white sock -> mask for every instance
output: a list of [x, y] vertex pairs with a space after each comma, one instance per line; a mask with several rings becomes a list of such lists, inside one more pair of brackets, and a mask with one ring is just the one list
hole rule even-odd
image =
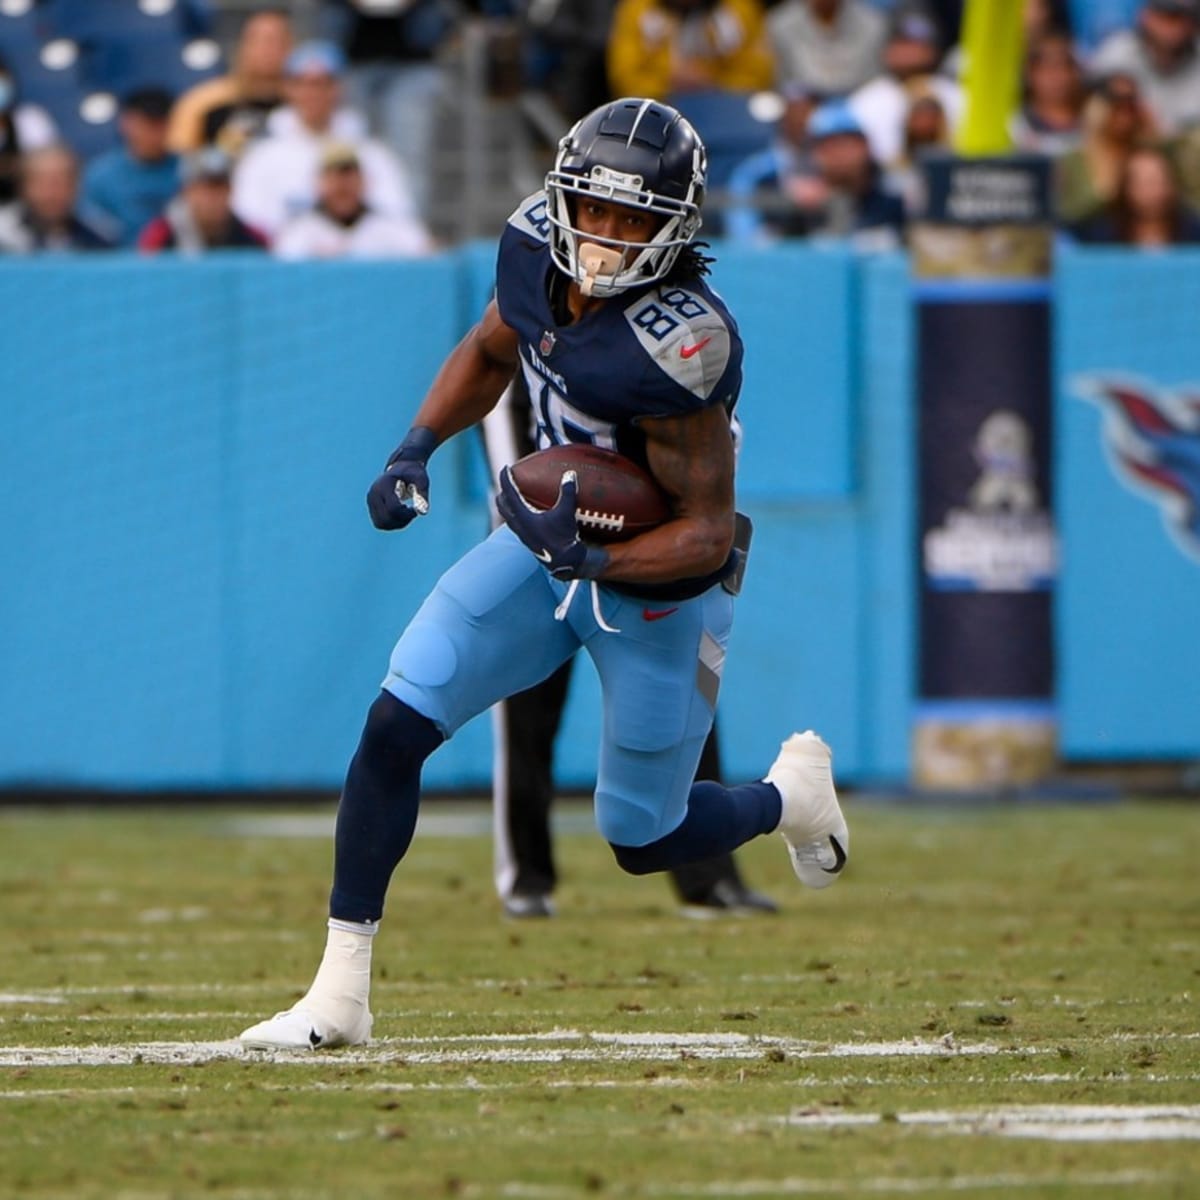
[[371, 956], [373, 939], [378, 930], [378, 922], [361, 924], [329, 918], [327, 942], [322, 960], [312, 984], [298, 1006], [312, 1009], [339, 1030], [347, 1031], [353, 1028], [368, 1005], [371, 976]]

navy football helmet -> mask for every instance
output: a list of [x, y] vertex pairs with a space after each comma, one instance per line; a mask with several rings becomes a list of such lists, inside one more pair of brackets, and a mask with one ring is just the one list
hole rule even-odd
[[[590, 295], [605, 297], [666, 277], [684, 246], [690, 243], [700, 228], [707, 167], [706, 149], [691, 124], [674, 108], [651, 99], [625, 98], [604, 104], [580, 120], [560, 142], [553, 167], [547, 174], [548, 217], [553, 228], [550, 243], [554, 263]], [[583, 234], [575, 225], [575, 199], [588, 196], [641, 209], [665, 218], [651, 240], [644, 244]], [[581, 238], [604, 262], [599, 273], [580, 259]]]

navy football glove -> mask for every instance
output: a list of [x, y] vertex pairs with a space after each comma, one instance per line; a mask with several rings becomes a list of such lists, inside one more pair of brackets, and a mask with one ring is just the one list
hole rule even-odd
[[367, 504], [373, 525], [382, 530], [395, 530], [404, 528], [416, 517], [429, 511], [429, 478], [425, 466], [436, 445], [436, 435], [427, 427], [414, 427], [389, 459], [384, 472], [371, 486], [367, 495]]
[[530, 506], [513, 481], [510, 469], [506, 466], [500, 473], [496, 504], [500, 515], [521, 541], [555, 577], [561, 580], [596, 578], [608, 563], [609, 555], [600, 547], [587, 545], [579, 538], [576, 520], [578, 482], [576, 472], [563, 472], [558, 499], [553, 507], [543, 511]]

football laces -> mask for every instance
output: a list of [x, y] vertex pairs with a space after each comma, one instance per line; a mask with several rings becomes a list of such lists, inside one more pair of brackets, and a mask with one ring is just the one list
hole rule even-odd
[[607, 532], [621, 532], [624, 527], [625, 518], [623, 514], [608, 513], [586, 509], [578, 509], [576, 515], [577, 523], [582, 526], [586, 526]]

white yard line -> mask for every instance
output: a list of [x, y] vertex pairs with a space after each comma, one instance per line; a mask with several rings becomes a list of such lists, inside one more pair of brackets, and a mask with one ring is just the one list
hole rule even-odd
[[[554, 1079], [535, 1082], [497, 1081], [484, 1082], [469, 1075], [453, 1082], [364, 1081], [342, 1082], [311, 1081], [300, 1083], [255, 1082], [257, 1090], [308, 1093], [344, 1091], [392, 1093], [448, 1092], [498, 1092], [523, 1090], [531, 1087], [568, 1090], [661, 1088], [699, 1090], [709, 1085], [706, 1081], [671, 1075], [622, 1079]], [[117, 1087], [84, 1085], [69, 1087], [0, 1090], [0, 1101], [23, 1102], [33, 1099], [64, 1099], [88, 1100], [112, 1096], [149, 1096], [200, 1094], [205, 1090], [202, 1085], [177, 1084], [172, 1086], [130, 1085]], [[1135, 1080], [1140, 1084], [1200, 1082], [1200, 1074], [1152, 1075], [1141, 1073], [1136, 1076], [1074, 1076], [1024, 1074], [1004, 1077], [1007, 1083], [1053, 1084], [1086, 1082], [1112, 1085]], [[897, 1081], [856, 1074], [832, 1076], [806, 1076], [787, 1081], [794, 1088], [893, 1087]], [[954, 1081], [962, 1086], [995, 1084], [995, 1077], [961, 1076]]]
[[780, 1052], [795, 1059], [925, 1057], [969, 1057], [1013, 1052], [992, 1042], [957, 1043], [951, 1039], [828, 1043], [789, 1038], [726, 1033], [587, 1033], [573, 1029], [529, 1034], [380, 1039], [369, 1048], [345, 1049], [330, 1053], [292, 1052], [246, 1052], [237, 1041], [193, 1042], [158, 1042], [73, 1046], [56, 1045], [0, 1047], [0, 1066], [113, 1066], [146, 1063], [187, 1064], [242, 1057], [258, 1061], [335, 1067], [353, 1064], [382, 1064], [399, 1061], [414, 1065], [470, 1064], [475, 1063], [651, 1062], [674, 1061], [683, 1058], [759, 1061], [767, 1052]]
[[833, 1110], [802, 1110], [777, 1120], [788, 1127], [824, 1130], [878, 1126], [886, 1123], [954, 1133], [1063, 1141], [1097, 1141], [1200, 1140], [1200, 1105], [1131, 1105], [1044, 1104], [970, 1108], [954, 1110], [924, 1110], [890, 1113], [850, 1113]]
[[[1094, 1172], [1076, 1175], [1025, 1175], [1014, 1173], [995, 1175], [966, 1175], [951, 1177], [868, 1177], [860, 1179], [790, 1178], [775, 1180], [746, 1179], [710, 1182], [702, 1185], [649, 1186], [646, 1193], [658, 1197], [739, 1197], [803, 1195], [915, 1194], [926, 1195], [981, 1190], [992, 1190], [1008, 1193], [1026, 1189], [1067, 1187], [1092, 1189], [1098, 1187], [1132, 1187], [1173, 1180], [1170, 1174], [1135, 1170], [1109, 1172]], [[524, 1184], [510, 1184], [502, 1192], [508, 1198], [544, 1196], [550, 1200], [549, 1193], [523, 1190]]]
[[[370, 1046], [315, 1054], [307, 1051], [246, 1052], [237, 1041], [150, 1041], [129, 1043], [70, 1045], [24, 1045], [0, 1047], [0, 1067], [113, 1066], [153, 1063], [186, 1064], [231, 1059], [316, 1066], [377, 1065], [400, 1062], [415, 1065], [447, 1065], [480, 1063], [521, 1064], [584, 1062], [662, 1062], [688, 1058], [712, 1060], [757, 1061], [769, 1054], [800, 1060], [836, 1059], [959, 1058], [1000, 1055], [1027, 1056], [1053, 1053], [1047, 1046], [1005, 1045], [990, 1041], [959, 1041], [948, 1035], [940, 1039], [826, 1042], [786, 1037], [725, 1032], [590, 1032], [562, 1028], [522, 1034], [455, 1034], [377, 1039]], [[140, 1019], [164, 1021], [222, 1017], [234, 1023], [247, 1017], [226, 1013], [146, 1013]], [[1081, 1077], [1075, 1073], [1029, 1075], [1030, 1081], [1069, 1082]], [[1191, 1039], [1186, 1035], [1149, 1035], [1141, 1040]], [[1097, 1044], [1125, 1040], [1123, 1035], [1088, 1040]]]
[[[469, 1076], [461, 1080], [452, 1082], [361, 1081], [332, 1083], [317, 1081], [302, 1083], [255, 1083], [257, 1091], [295, 1093], [371, 1092], [387, 1094], [397, 1093], [454, 1092], [482, 1093], [516, 1091], [528, 1088], [531, 1084], [512, 1081], [484, 1082]], [[84, 1087], [19, 1089], [0, 1090], [0, 1101], [27, 1101], [31, 1099], [65, 1099], [86, 1100], [116, 1096], [197, 1096], [204, 1093], [203, 1087], [195, 1085], [153, 1086], [130, 1085], [122, 1087]], [[682, 1077], [660, 1076], [653, 1078], [566, 1080], [537, 1081], [535, 1087], [553, 1090], [683, 1089], [695, 1090], [696, 1083]]]
[[[869, 1177], [858, 1179], [798, 1178], [713, 1181], [703, 1184], [651, 1185], [633, 1194], [665, 1198], [732, 1197], [751, 1197], [871, 1195], [935, 1195], [988, 1190], [1009, 1194], [1029, 1189], [1054, 1188], [1140, 1187], [1148, 1184], [1173, 1182], [1174, 1177], [1165, 1173], [1128, 1170], [1111, 1172], [1094, 1172], [1075, 1176], [1006, 1174], [945, 1177]], [[510, 1181], [502, 1186], [499, 1194], [509, 1200], [579, 1200], [581, 1189], [565, 1186]]]

